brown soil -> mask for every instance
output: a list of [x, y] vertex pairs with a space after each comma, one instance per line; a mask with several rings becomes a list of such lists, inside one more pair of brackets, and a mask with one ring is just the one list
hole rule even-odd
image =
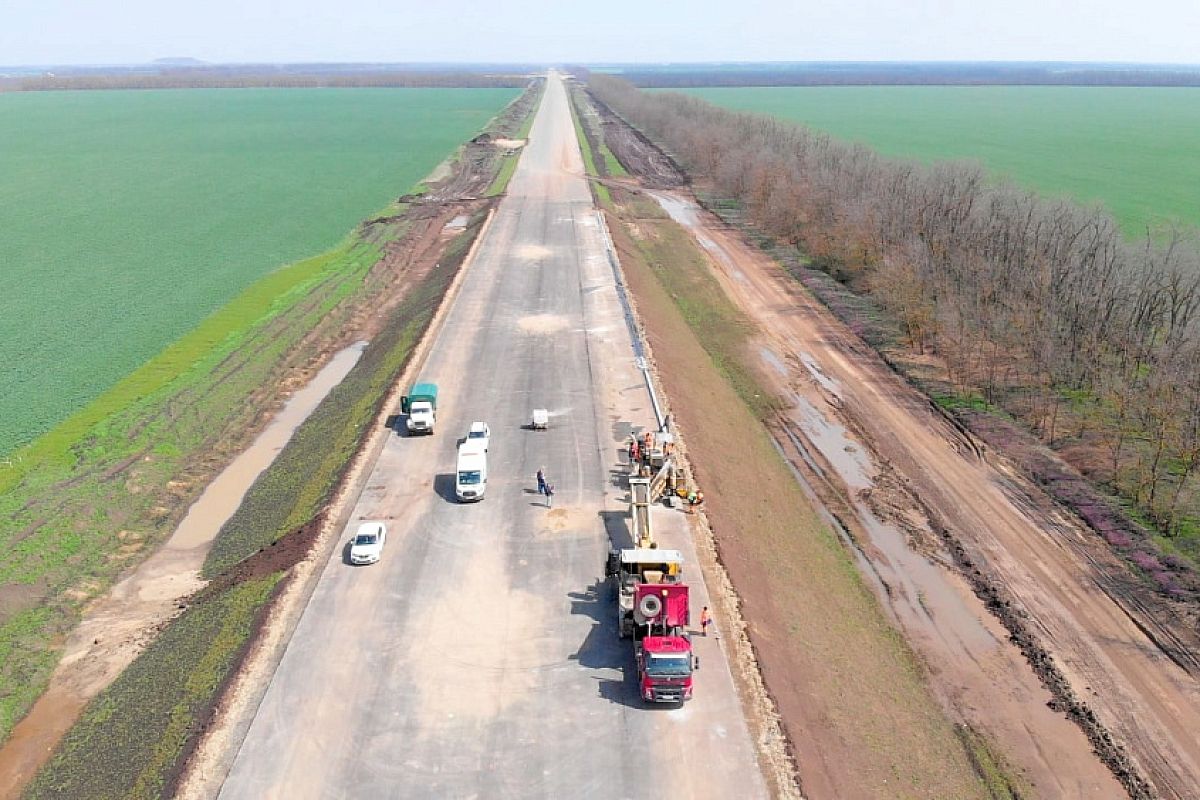
[[[966, 798], [987, 796], [952, 728], [923, 686], [920, 666], [895, 638], [878, 606], [864, 595], [849, 560], [810, 509], [788, 469], [779, 461], [765, 433], [712, 363], [656, 278], [648, 270], [620, 224], [613, 224], [613, 236], [655, 360], [656, 368], [701, 488], [719, 556], [741, 600], [741, 609], [765, 684], [779, 710], [806, 796], [847, 798], [944, 797]], [[656, 221], [645, 221], [642, 235], [653, 235]]]
[[657, 189], [670, 189], [688, 184], [687, 177], [670, 156], [664, 153], [637, 130], [616, 116], [605, 104], [596, 102], [588, 92], [588, 96], [602, 121], [604, 142], [613, 154], [630, 173], [637, 176], [641, 186]]
[[[727, 292], [760, 324], [766, 341], [802, 369], [790, 371], [792, 386], [822, 397], [879, 463], [903, 478], [913, 502], [909, 504], [945, 542], [955, 566], [1004, 627], [1053, 696], [1052, 705], [1077, 723], [1131, 797], [1200, 797], [1200, 742], [1194, 734], [1200, 724], [1200, 692], [1194, 677], [1178, 667], [1148, 632], [1159, 630], [1163, 622], [1146, 611], [1147, 596], [1130, 581], [1117, 581], [1122, 567], [1081, 521], [1065, 515], [1001, 456], [988, 452], [969, 434], [951, 423], [775, 264], [710, 215], [700, 214], [701, 234], [731, 257], [713, 260]], [[804, 359], [815, 365], [825, 380], [804, 373]], [[1192, 640], [1192, 632], [1180, 629], [1171, 643]], [[993, 699], [975, 697], [973, 702], [987, 708]]]
[[[40, 604], [45, 599], [47, 592], [44, 581], [40, 581], [32, 584], [8, 584], [0, 585], [0, 620], [6, 619]], [[18, 538], [17, 543], [22, 539]]]

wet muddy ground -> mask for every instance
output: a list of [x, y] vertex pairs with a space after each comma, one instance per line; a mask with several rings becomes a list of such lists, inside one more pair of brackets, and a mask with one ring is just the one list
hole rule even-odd
[[9, 796], [35, 772], [90, 699], [107, 687], [181, 609], [188, 598], [206, 585], [199, 573], [215, 535], [237, 509], [247, 490], [331, 389], [341, 381], [358, 360], [365, 343], [359, 343], [337, 353], [304, 387], [294, 393], [267, 427], [201, 494], [168, 541], [84, 613], [84, 619], [68, 639], [63, 655], [49, 687], [0, 750], [0, 796]]
[[1093, 586], [1112, 586], [1101, 559], [1082, 544], [1093, 534], [1037, 496], [1039, 491], [939, 414], [776, 266], [716, 219], [692, 207], [689, 197], [677, 194], [662, 207], [689, 229], [706, 252], [723, 251], [711, 260], [726, 292], [762, 327], [758, 350], [762, 376], [786, 399], [775, 429], [782, 448], [841, 523], [898, 624], [929, 666], [932, 685], [967, 724], [989, 736], [1041, 796], [1105, 796], [1123, 789], [1135, 797], [1189, 797], [1200, 793], [1200, 746], [1192, 732], [1200, 721], [1200, 694], [1194, 679], [1158, 649], [1122, 602]]

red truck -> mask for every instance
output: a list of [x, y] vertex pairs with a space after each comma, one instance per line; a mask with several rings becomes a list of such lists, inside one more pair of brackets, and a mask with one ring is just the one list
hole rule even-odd
[[688, 587], [681, 582], [683, 559], [679, 551], [650, 547], [609, 551], [605, 572], [614, 585], [617, 597], [617, 627], [620, 638], [634, 638], [640, 698], [649, 702], [682, 702], [692, 697], [694, 672], [699, 666], [698, 659], [693, 656], [687, 629], [690, 619]]
[[634, 633], [639, 692], [643, 701], [661, 703], [682, 703], [691, 698], [693, 690], [693, 673], [699, 666], [698, 658], [694, 657], [687, 629], [689, 618], [689, 590], [685, 584], [638, 584], [635, 589]]

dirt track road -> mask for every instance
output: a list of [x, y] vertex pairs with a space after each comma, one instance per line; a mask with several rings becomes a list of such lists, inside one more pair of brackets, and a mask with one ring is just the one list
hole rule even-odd
[[688, 228], [710, 256], [725, 289], [760, 326], [764, 374], [773, 375], [783, 395], [793, 400], [786, 431], [818, 471], [833, 476], [856, 523], [866, 571], [878, 582], [902, 629], [929, 664], [935, 688], [966, 720], [993, 737], [1033, 784], [1038, 797], [1119, 797], [1122, 789], [1103, 771], [1080, 731], [1045, 706], [1050, 696], [962, 578], [946, 566], [951, 560], [933, 531], [942, 526], [961, 543], [971, 560], [1017, 602], [1018, 613], [1077, 694], [1124, 750], [1158, 797], [1200, 798], [1200, 684], [1162, 653], [1105, 590], [1091, 560], [1099, 557], [1076, 522], [1054, 511], [1038, 491], [999, 460], [982, 453], [777, 265], [679, 192], [657, 194], [665, 208]]
[[[637, 698], [630, 645], [616, 637], [613, 601], [600, 579], [610, 539], [628, 538], [617, 453], [631, 430], [650, 425], [652, 415], [586, 183], [561, 80], [552, 77], [516, 176], [479, 246], [420, 377], [440, 384], [439, 430], [430, 438], [392, 437], [384, 448], [350, 519], [384, 519], [390, 532], [382, 563], [361, 569], [346, 565], [342, 546], [330, 558], [220, 791], [221, 798], [394, 797], [763, 797], [767, 793], [719, 639], [696, 640], [702, 665], [696, 699], [680, 709], [644, 707]], [[473, 419], [487, 420], [492, 428], [488, 497], [477, 505], [459, 505], [452, 500], [455, 444]], [[542, 465], [558, 490], [552, 511], [533, 490], [533, 474]], [[551, 430], [538, 433], [521, 428], [534, 405], [551, 409]], [[663, 541], [697, 563], [687, 535], [680, 529]], [[697, 567], [689, 580], [706, 603]]]

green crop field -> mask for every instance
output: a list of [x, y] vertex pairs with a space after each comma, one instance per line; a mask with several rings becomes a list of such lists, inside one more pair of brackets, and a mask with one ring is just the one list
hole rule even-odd
[[1054, 87], [981, 86], [977, 87], [869, 87], [705, 88], [687, 92], [733, 110], [767, 113], [806, 124], [839, 137], [859, 141], [885, 154], [923, 159], [965, 158], [978, 160], [992, 171], [1047, 196], [1069, 195], [1086, 202], [1101, 202], [1112, 211], [1128, 234], [1136, 235], [1170, 222], [1194, 228], [1200, 223], [1200, 88]]
[[413, 186], [519, 93], [516, 89], [249, 89], [237, 90], [117, 91], [0, 94], [0, 452], [1, 456], [46, 431], [193, 328], [252, 283], [279, 266], [328, 250], [361, 220]]

